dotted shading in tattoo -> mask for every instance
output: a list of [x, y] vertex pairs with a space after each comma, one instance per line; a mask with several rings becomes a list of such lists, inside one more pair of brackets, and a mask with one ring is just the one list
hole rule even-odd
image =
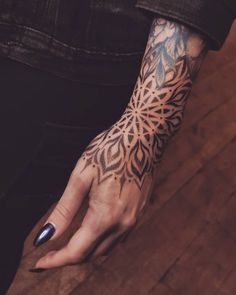
[[[125, 182], [130, 182], [134, 181], [141, 190], [146, 174], [153, 175], [154, 167], [160, 162], [166, 146], [169, 140], [180, 128], [188, 95], [191, 89], [193, 80], [198, 70], [207, 50], [204, 41], [183, 26], [178, 24], [161, 19], [157, 19], [153, 22], [146, 50], [143, 58], [141, 70], [130, 101], [125, 111], [118, 122], [97, 136], [88, 146], [82, 156], [84, 159], [84, 169], [92, 165], [97, 169], [98, 183], [100, 183], [111, 177], [120, 183], [120, 188], [122, 188]], [[190, 56], [187, 45], [191, 38], [198, 38], [202, 43], [199, 47], [197, 56]]]

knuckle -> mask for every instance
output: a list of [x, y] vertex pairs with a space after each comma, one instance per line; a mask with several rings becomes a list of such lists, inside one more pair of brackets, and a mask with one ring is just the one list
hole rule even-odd
[[104, 210], [101, 217], [99, 224], [102, 226], [107, 226], [115, 224], [119, 221], [121, 215], [119, 211], [120, 210], [117, 210], [116, 206], [110, 206]]
[[131, 216], [122, 220], [122, 224], [125, 228], [129, 228], [134, 226], [136, 224], [137, 220], [138, 219], [134, 216]]
[[[93, 221], [92, 223], [93, 231], [99, 231], [102, 229], [120, 224], [120, 220], [121, 220], [124, 214], [125, 208], [125, 204], [123, 201], [119, 202], [120, 201], [111, 202], [110, 204], [102, 203], [97, 201], [96, 200], [96, 204], [98, 202], [99, 206], [99, 210], [95, 209], [92, 210], [94, 211], [90, 214], [93, 215]], [[91, 205], [91, 208], [96, 208], [97, 206], [96, 207], [97, 204], [94, 206]], [[93, 202], [95, 202], [94, 199]]]
[[118, 219], [116, 215], [112, 212], [107, 212], [107, 213], [103, 215], [97, 225], [97, 230], [100, 231], [101, 229], [105, 229], [115, 225], [118, 224]]
[[74, 168], [72, 172], [71, 171], [70, 180], [72, 182], [76, 182], [80, 180], [80, 174], [77, 168]]
[[70, 209], [66, 208], [66, 206], [59, 202], [55, 208], [55, 212], [54, 212], [59, 218], [64, 220], [65, 221], [69, 221], [71, 219], [71, 215], [69, 210]]
[[127, 205], [125, 201], [123, 199], [119, 199], [118, 201], [117, 199], [116, 206], [118, 211], [122, 214], [124, 213], [126, 209], [126, 205]]
[[75, 188], [81, 190], [81, 192], [85, 192], [88, 188], [89, 184], [91, 181], [91, 179], [85, 179], [85, 178], [81, 176], [81, 173], [77, 167], [75, 167], [70, 176], [69, 183], [71, 185]]
[[97, 234], [108, 228], [109, 228], [117, 223], [116, 220], [112, 214], [106, 214], [96, 222], [94, 222], [91, 226], [91, 231], [95, 234]]
[[111, 211], [107, 212], [103, 217], [102, 224], [106, 225], [104, 226], [110, 225], [114, 223], [115, 223], [116, 219], [114, 215]]

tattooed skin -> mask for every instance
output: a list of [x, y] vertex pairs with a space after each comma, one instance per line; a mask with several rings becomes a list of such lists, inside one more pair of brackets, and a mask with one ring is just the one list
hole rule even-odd
[[134, 181], [141, 190], [145, 178], [148, 174], [152, 176], [155, 166], [160, 162], [165, 148], [169, 140], [180, 128], [186, 103], [194, 78], [207, 51], [207, 47], [204, 41], [201, 37], [182, 25], [162, 19], [155, 19], [152, 26], [143, 59], [140, 73], [136, 83], [134, 91], [125, 111], [122, 115], [119, 121], [97, 136], [89, 145], [82, 156], [84, 168], [91, 166], [97, 170], [98, 180], [98, 184], [111, 177], [120, 182], [120, 189], [122, 189], [124, 183]]

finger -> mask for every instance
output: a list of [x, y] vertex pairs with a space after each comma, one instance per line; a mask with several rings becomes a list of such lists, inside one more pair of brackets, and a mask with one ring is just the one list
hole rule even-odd
[[92, 260], [100, 256], [100, 255], [104, 256], [109, 254], [119, 243], [124, 235], [124, 232], [119, 231], [118, 233], [113, 234], [103, 241], [88, 258]]
[[137, 225], [138, 224], [136, 224], [127, 230], [123, 231], [119, 231], [119, 232], [112, 235], [105, 240], [99, 245], [91, 256], [90, 259], [93, 259], [99, 256], [100, 255], [104, 256], [109, 254], [119, 243], [124, 243], [126, 242], [128, 237], [133, 230]]
[[85, 245], [90, 244], [92, 241], [92, 233], [85, 229], [81, 229], [76, 233], [80, 235], [80, 239], [77, 242], [77, 250], [71, 239], [68, 245], [57, 251], [52, 251], [50, 252], [45, 256], [38, 260], [38, 261], [35, 266], [37, 268], [41, 268], [46, 269], [58, 267], [66, 265], [70, 265], [75, 263], [79, 263], [82, 258], [83, 258]]
[[38, 246], [50, 239], [51, 240], [58, 238], [63, 232], [67, 229], [75, 215], [78, 211], [81, 205], [83, 200], [88, 193], [90, 188], [91, 182], [91, 177], [84, 178], [86, 177], [79, 176], [74, 173], [72, 174], [62, 196], [55, 207], [42, 228], [39, 232], [35, 238], [34, 243], [35, 246]]
[[125, 226], [126, 229], [124, 233], [121, 238], [120, 242], [123, 243], [125, 242], [130, 234], [136, 227], [138, 223], [138, 219], [140, 218], [134, 217], [136, 218], [132, 218], [130, 222], [127, 223], [129, 224]]
[[104, 241], [100, 243], [100, 244], [91, 255], [90, 259], [94, 259], [100, 255], [108, 255], [116, 246], [118, 244], [121, 242], [124, 243], [128, 236], [133, 230], [137, 225], [137, 218], [130, 218], [125, 221], [119, 226], [119, 230], [106, 238]]
[[81, 227], [79, 229], [73, 236], [70, 240], [68, 244], [60, 250], [51, 252], [46, 255], [39, 260], [36, 264], [35, 268], [44, 268], [46, 269], [51, 268], [83, 262], [90, 253], [108, 236], [112, 233], [117, 230], [117, 225], [108, 223], [104, 221], [99, 221], [97, 216], [92, 212], [90, 207], [87, 212]]
[[133, 230], [133, 228], [129, 230], [122, 236], [122, 237], [120, 241], [121, 243], [125, 243], [127, 240], [130, 234]]

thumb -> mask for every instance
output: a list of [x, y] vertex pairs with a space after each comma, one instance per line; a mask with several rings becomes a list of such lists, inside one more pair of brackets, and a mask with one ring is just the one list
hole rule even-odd
[[33, 243], [36, 247], [44, 243], [49, 240], [53, 240], [57, 238], [67, 229], [80, 207], [84, 198], [88, 193], [90, 188], [91, 180], [90, 181], [83, 179], [74, 172], [71, 175], [68, 183], [61, 198], [60, 199], [52, 212], [45, 223], [36, 236]]

